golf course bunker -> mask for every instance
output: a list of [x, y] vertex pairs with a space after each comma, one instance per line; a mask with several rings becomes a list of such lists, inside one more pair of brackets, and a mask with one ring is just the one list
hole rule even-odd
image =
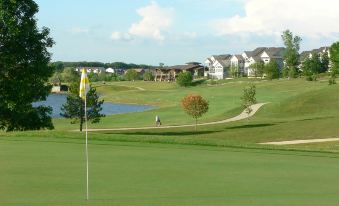
[[[150, 110], [157, 108], [158, 107], [147, 105], [126, 104], [111, 103], [109, 102], [104, 102], [102, 106], [102, 111], [100, 112], [106, 115], [118, 114], [136, 112], [140, 112]], [[61, 109], [62, 105], [66, 103], [66, 98], [68, 97], [64, 94], [52, 94], [47, 97], [46, 101], [42, 101], [33, 103], [33, 106], [37, 107], [38, 106], [42, 105], [46, 106], [50, 106], [53, 108], [52, 117], [53, 118], [61, 118]]]

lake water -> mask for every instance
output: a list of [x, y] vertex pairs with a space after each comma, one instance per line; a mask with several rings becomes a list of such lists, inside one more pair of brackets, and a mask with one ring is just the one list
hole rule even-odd
[[[124, 104], [120, 104], [110, 103], [104, 102], [102, 106], [103, 110], [100, 112], [106, 115], [117, 114], [127, 113], [134, 112], [139, 112], [149, 110], [156, 108], [157, 107], [146, 105], [142, 105]], [[54, 118], [60, 118], [61, 116], [60, 117], [61, 108], [64, 103], [66, 103], [66, 95], [62, 94], [52, 94], [47, 97], [46, 101], [37, 102], [33, 103], [33, 106], [37, 106], [41, 105], [50, 106], [53, 108], [53, 112], [51, 116]]]

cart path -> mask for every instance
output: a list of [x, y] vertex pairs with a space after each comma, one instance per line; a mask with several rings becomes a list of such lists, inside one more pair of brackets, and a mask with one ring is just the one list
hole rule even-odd
[[272, 142], [260, 143], [258, 144], [269, 145], [291, 145], [300, 144], [315, 143], [326, 142], [339, 141], [339, 138], [324, 138], [322, 139], [317, 139], [301, 140], [292, 140], [288, 141]]
[[[263, 105], [268, 104], [266, 103], [259, 103], [251, 106], [252, 110], [253, 111], [249, 114], [248, 115], [245, 109], [241, 114], [240, 114], [234, 117], [227, 119], [219, 121], [209, 122], [205, 123], [201, 123], [197, 124], [199, 126], [207, 125], [211, 125], [227, 123], [241, 120], [246, 119], [254, 115]], [[157, 129], [178, 128], [189, 127], [194, 127], [195, 125], [196, 124], [186, 124], [184, 125], [172, 125], [156, 127], [140, 127], [122, 128], [102, 129], [88, 129], [88, 131], [119, 131], [134, 130], [138, 130]]]

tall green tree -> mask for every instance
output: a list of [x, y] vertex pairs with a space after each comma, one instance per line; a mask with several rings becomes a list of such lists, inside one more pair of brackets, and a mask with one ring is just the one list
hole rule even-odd
[[330, 48], [330, 54], [331, 66], [332, 68], [330, 69], [333, 69], [337, 71], [339, 71], [339, 42], [335, 42], [337, 43], [333, 43]]
[[319, 55], [315, 53], [313, 53], [311, 58], [306, 59], [303, 63], [302, 65], [302, 69], [303, 73], [308, 81], [314, 81], [317, 79], [317, 75], [322, 71], [323, 66]]
[[[71, 119], [71, 124], [79, 123], [81, 132], [83, 128], [83, 124], [85, 120], [85, 103], [83, 99], [79, 97], [80, 77], [77, 82], [72, 83], [69, 90], [66, 103], [62, 106], [60, 115], [66, 118]], [[91, 87], [86, 97], [87, 99], [87, 119], [92, 123], [100, 123], [100, 118], [106, 116], [100, 113], [102, 110], [102, 105], [105, 100], [100, 100], [95, 88]]]
[[279, 66], [277, 62], [274, 60], [270, 60], [270, 62], [266, 64], [265, 64], [264, 68], [264, 72], [265, 74], [267, 79], [271, 79], [270, 80], [279, 78], [280, 74]]
[[329, 83], [330, 85], [335, 84], [336, 84], [336, 75], [338, 74], [339, 70], [339, 42], [337, 42], [332, 44], [329, 51], [330, 55], [330, 61], [329, 65], [331, 66]]
[[32, 107], [32, 102], [45, 100], [50, 91], [51, 87], [46, 84], [49, 78], [53, 73], [53, 67], [49, 66], [51, 55], [47, 50], [54, 44], [53, 40], [49, 36], [49, 29], [45, 27], [38, 28], [35, 15], [38, 11], [38, 5], [32, 0], [1, 0], [0, 3], [0, 128], [8, 131], [17, 130], [33, 130], [45, 128], [52, 129], [53, 125], [50, 116], [52, 109], [44, 106], [36, 107]]
[[329, 59], [328, 52], [326, 52], [322, 54], [320, 60], [321, 58], [321, 69], [320, 73], [327, 72], [329, 68]]
[[294, 78], [296, 73], [297, 73], [297, 67], [299, 63], [299, 56], [300, 44], [302, 40], [303, 39], [298, 36], [293, 36], [293, 34], [291, 31], [287, 30], [283, 32], [283, 34], [281, 36], [284, 44], [286, 48], [283, 55], [285, 63], [286, 64], [284, 68], [284, 69], [288, 70], [283, 73], [289, 74], [290, 77]]

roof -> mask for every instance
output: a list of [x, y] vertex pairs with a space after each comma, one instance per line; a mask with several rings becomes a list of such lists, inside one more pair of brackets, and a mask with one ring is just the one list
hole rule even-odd
[[309, 57], [310, 54], [315, 53], [317, 54], [325, 52], [329, 50], [329, 47], [325, 46], [326, 47], [321, 47], [317, 49], [314, 49], [310, 51], [304, 51], [300, 53], [300, 61], [302, 61]]
[[178, 70], [185, 70], [196, 69], [200, 69], [204, 68], [200, 65], [188, 64], [184, 65], [178, 65], [166, 67], [160, 68], [158, 69], [165, 70], [173, 70], [171, 69]]
[[244, 53], [245, 53], [247, 57], [251, 57], [252, 55], [252, 51], [244, 51]]
[[265, 47], [259, 47], [255, 49], [251, 52], [251, 57], [255, 57], [260, 56], [260, 54], [267, 48]]
[[232, 55], [228, 54], [225, 54], [221, 55], [214, 55], [214, 57], [218, 63], [222, 65], [224, 67], [228, 67], [230, 63], [230, 59], [232, 58]]
[[187, 65], [191, 64], [192, 65], [201, 65], [201, 63], [199, 62], [190, 62], [186, 63]]
[[264, 50], [268, 55], [270, 58], [282, 58], [283, 56], [283, 52], [284, 54], [285, 48], [283, 47], [270, 47], [268, 48], [267, 48]]
[[238, 60], [242, 60], [243, 62], [244, 59], [242, 55], [238, 54], [232, 56], [235, 56]]

